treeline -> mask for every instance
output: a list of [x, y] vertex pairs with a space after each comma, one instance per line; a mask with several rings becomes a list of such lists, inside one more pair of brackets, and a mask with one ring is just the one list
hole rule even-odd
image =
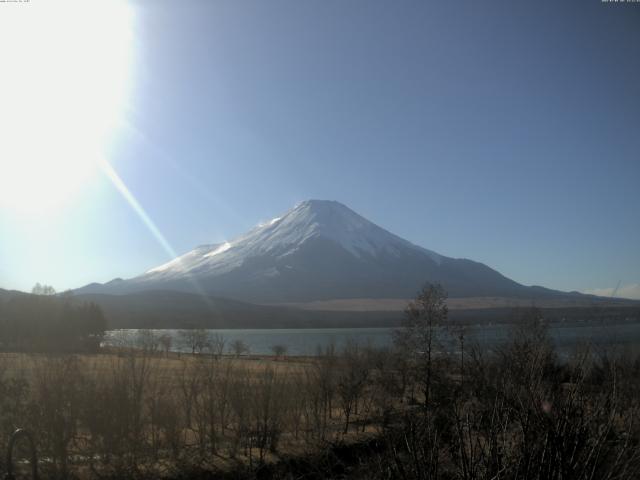
[[[393, 349], [374, 349], [351, 343], [339, 351], [332, 347], [319, 350], [316, 358], [257, 360], [198, 353], [201, 338], [194, 334], [192, 354], [168, 354], [151, 332], [142, 333], [131, 348], [123, 348], [113, 355], [85, 356], [62, 355], [0, 356], [0, 425], [7, 434], [15, 426], [27, 427], [35, 435], [44, 478], [214, 478], [211, 472], [249, 479], [270, 472], [266, 478], [466, 479], [640, 479], [640, 357], [581, 348], [571, 358], [559, 359], [549, 337], [546, 324], [537, 309], [523, 311], [507, 345], [493, 352], [483, 351], [467, 341], [463, 327], [449, 325], [443, 290], [430, 286], [408, 307], [404, 327], [398, 331]], [[358, 454], [342, 455], [339, 466], [329, 454], [338, 448]], [[365, 438], [367, 448], [353, 446]], [[265, 467], [279, 461], [280, 469]]]
[[57, 296], [49, 294], [15, 295], [5, 301], [0, 300], [0, 348], [5, 351], [70, 351], [77, 352], [96, 351], [99, 347], [107, 326], [106, 320], [99, 306], [91, 303], [76, 303], [71, 296]]
[[439, 286], [428, 286], [409, 307], [404, 329], [398, 333], [398, 344], [410, 355], [415, 381], [421, 392], [416, 410], [400, 412], [398, 423], [389, 427], [383, 435], [384, 444], [374, 461], [365, 462], [368, 478], [438, 479], [445, 478], [468, 480], [483, 479], [640, 479], [640, 357], [637, 352], [596, 350], [585, 344], [567, 358], [559, 358], [548, 333], [548, 325], [539, 309], [532, 308], [518, 311], [508, 344], [494, 351], [484, 351], [474, 345], [466, 345], [464, 329], [449, 325], [449, 352], [444, 354], [436, 326], [447, 325], [447, 310], [444, 304], [445, 294]]

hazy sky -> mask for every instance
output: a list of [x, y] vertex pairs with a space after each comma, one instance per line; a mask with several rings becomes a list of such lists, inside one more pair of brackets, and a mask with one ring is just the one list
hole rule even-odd
[[[180, 254], [200, 244], [227, 240], [309, 198], [336, 199], [390, 231], [441, 254], [480, 260], [518, 282], [568, 290], [611, 288], [619, 282], [633, 294], [640, 275], [640, 4], [611, 4], [598, 1], [342, 1], [171, 1], [132, 2], [128, 103], [107, 154], [114, 169], [174, 250]], [[166, 251], [107, 177], [96, 174], [63, 206], [45, 216], [0, 209], [0, 288], [29, 289], [36, 281], [49, 283], [60, 290], [96, 281], [133, 276], [168, 260]]]

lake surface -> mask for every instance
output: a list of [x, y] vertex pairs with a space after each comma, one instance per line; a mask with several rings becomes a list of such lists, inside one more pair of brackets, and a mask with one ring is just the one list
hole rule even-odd
[[[210, 335], [221, 335], [228, 346], [233, 340], [241, 339], [249, 346], [251, 354], [262, 355], [272, 355], [271, 347], [275, 345], [285, 345], [289, 355], [315, 355], [319, 346], [323, 348], [334, 344], [338, 350], [351, 341], [363, 346], [385, 347], [391, 345], [393, 328], [334, 328], [328, 329], [224, 329], [207, 330]], [[640, 323], [629, 322], [615, 325], [596, 324], [555, 324], [550, 327], [550, 335], [560, 353], [569, 354], [577, 347], [588, 343], [599, 348], [606, 347], [636, 351], [640, 351]], [[474, 343], [486, 349], [496, 348], [507, 342], [510, 337], [512, 329], [507, 325], [480, 325], [467, 327], [465, 345]], [[104, 341], [104, 345], [134, 345], [140, 331], [135, 329], [108, 331]], [[185, 343], [180, 330], [151, 330], [158, 335], [167, 334], [172, 337], [172, 351], [190, 352], [191, 348]]]

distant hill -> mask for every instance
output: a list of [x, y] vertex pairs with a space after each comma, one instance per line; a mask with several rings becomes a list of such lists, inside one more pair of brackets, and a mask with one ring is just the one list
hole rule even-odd
[[307, 311], [295, 308], [251, 304], [227, 299], [173, 291], [145, 291], [123, 295], [91, 294], [76, 295], [75, 300], [81, 302], [93, 302], [101, 306], [111, 329], [122, 328], [296, 328], [313, 327], [317, 328], [377, 326], [388, 326], [397, 325], [401, 317], [401, 312], [339, 312]]
[[[100, 306], [106, 318], [108, 329], [129, 328], [185, 329], [190, 328], [333, 328], [356, 327], [390, 327], [399, 325], [408, 299], [350, 299], [282, 305], [261, 305], [221, 298], [176, 291], [143, 291], [125, 295], [93, 294], [77, 294], [71, 297], [75, 303], [94, 303]], [[570, 303], [556, 299], [537, 303], [548, 319], [557, 321], [568, 320], [594, 320], [625, 321], [629, 319], [640, 320], [640, 302], [617, 300], [612, 302], [600, 297], [593, 297], [593, 302], [578, 301]], [[480, 297], [449, 299], [450, 317], [455, 322], [474, 323], [496, 323], [513, 321], [514, 309], [530, 306], [528, 302], [517, 299]], [[25, 292], [0, 290], [0, 320], [2, 320], [2, 303], [16, 296], [31, 296]]]
[[413, 244], [372, 223], [342, 204], [334, 201], [309, 200], [301, 203], [283, 215], [257, 227], [231, 242], [201, 246], [167, 263], [131, 279], [117, 279], [105, 284], [91, 284], [79, 289], [75, 293], [127, 294], [152, 290], [177, 291], [229, 298], [255, 303], [293, 303], [359, 298], [386, 299], [411, 299], [426, 281], [441, 282], [451, 297], [492, 297], [517, 298], [529, 300], [583, 298], [582, 294], [561, 292], [535, 286], [523, 286], [481, 263], [466, 259], [450, 258]]
[[[403, 315], [404, 302], [376, 303], [358, 309], [351, 305], [316, 304], [312, 306], [285, 306], [259, 305], [214, 297], [205, 297], [190, 293], [170, 291], [145, 291], [123, 295], [91, 294], [76, 295], [75, 300], [81, 302], [93, 302], [100, 305], [107, 319], [109, 329], [124, 328], [321, 328], [366, 327], [387, 327], [399, 325]], [[551, 302], [539, 305], [548, 319], [554, 321], [603, 319], [613, 321], [624, 321], [630, 318], [640, 320], [640, 303], [633, 302], [610, 305], [604, 303], [591, 305], [583, 304], [565, 305]], [[499, 301], [476, 304], [472, 303], [461, 304], [454, 299], [450, 313], [452, 321], [470, 323], [493, 323], [510, 322], [514, 320], [514, 309], [530, 306], [518, 303], [507, 304]]]
[[27, 293], [14, 290], [9, 290], [1, 289], [0, 287], [0, 300], [5, 300], [18, 295], [27, 295]]

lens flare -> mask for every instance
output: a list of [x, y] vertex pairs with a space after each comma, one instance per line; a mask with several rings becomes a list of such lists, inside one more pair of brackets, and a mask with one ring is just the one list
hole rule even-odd
[[124, 110], [129, 82], [132, 44], [132, 10], [122, 1], [62, 1], [6, 4], [0, 16], [0, 57], [3, 63], [0, 95], [0, 208], [20, 213], [51, 214], [73, 198], [98, 172], [98, 161]]

